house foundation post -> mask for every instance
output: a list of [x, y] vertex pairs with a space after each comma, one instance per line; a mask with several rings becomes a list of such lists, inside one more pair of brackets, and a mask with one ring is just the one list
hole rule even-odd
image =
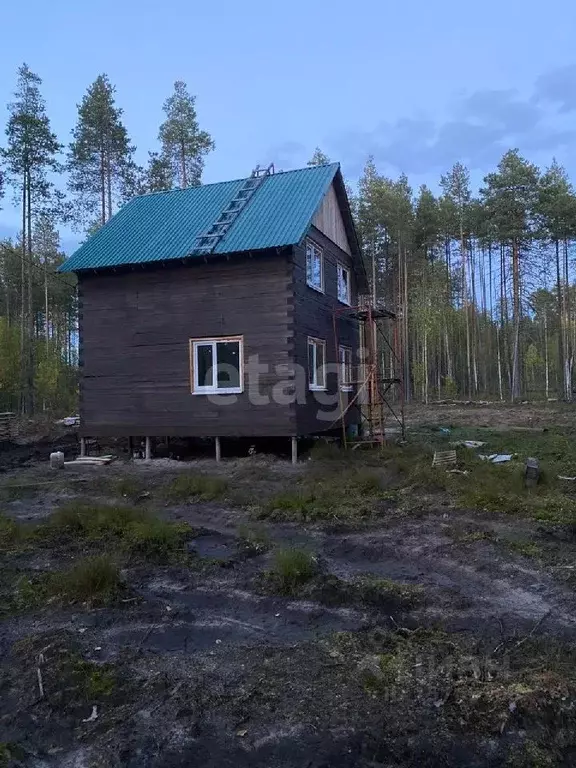
[[298, 456], [297, 437], [292, 437], [291, 440], [291, 453], [292, 465], [296, 465], [298, 460]]
[[151, 438], [146, 436], [145, 441], [145, 460], [150, 462], [151, 458]]
[[216, 437], [215, 440], [215, 458], [216, 462], [220, 462], [221, 460], [221, 448], [220, 437]]
[[86, 440], [83, 436], [80, 439], [80, 457], [85, 457], [86, 455]]

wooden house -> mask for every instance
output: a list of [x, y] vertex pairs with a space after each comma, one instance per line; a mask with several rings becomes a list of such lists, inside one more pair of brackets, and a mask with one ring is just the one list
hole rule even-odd
[[232, 437], [284, 436], [294, 438], [338, 429], [342, 415], [351, 425], [360, 421], [356, 407], [347, 407], [354, 393], [353, 372], [358, 361], [359, 330], [352, 312], [334, 311], [356, 303], [357, 293], [366, 293], [366, 278], [345, 187], [338, 163], [285, 172], [255, 171], [250, 178], [140, 196], [131, 200], [67, 260], [60, 270], [78, 275], [81, 436]]

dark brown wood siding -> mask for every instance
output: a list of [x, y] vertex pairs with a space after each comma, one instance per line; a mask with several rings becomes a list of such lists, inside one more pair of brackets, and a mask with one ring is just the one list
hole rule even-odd
[[269, 397], [291, 368], [293, 349], [293, 320], [292, 267], [288, 254], [272, 253], [253, 257], [233, 256], [229, 260], [121, 273], [79, 275], [81, 383], [80, 411], [83, 435], [279, 436], [296, 434], [294, 405], [271, 401], [268, 405], [251, 403], [246, 371], [243, 393], [236, 395], [192, 395], [190, 389], [189, 338], [243, 335], [245, 363], [257, 354], [260, 364], [268, 366], [268, 371], [260, 375], [260, 394]]
[[[304, 391], [300, 396], [296, 409], [296, 423], [299, 435], [321, 432], [337, 428], [341, 425], [336, 369], [337, 361], [337, 344], [351, 348], [355, 366], [358, 361], [359, 334], [357, 321], [350, 319], [345, 313], [337, 315], [337, 341], [335, 337], [333, 322], [334, 310], [344, 310], [345, 306], [337, 299], [337, 266], [339, 262], [350, 269], [351, 281], [352, 305], [356, 300], [356, 281], [351, 257], [313, 226], [307, 235], [323, 249], [324, 263], [324, 292], [320, 293], [306, 284], [306, 242], [294, 249], [293, 263], [294, 305], [294, 361], [306, 374]], [[307, 373], [308, 367], [308, 337], [320, 338], [326, 342], [326, 359], [329, 371], [326, 392], [315, 392], [308, 389]], [[353, 405], [345, 416], [347, 424], [358, 423], [359, 413]], [[352, 398], [354, 393], [341, 393], [345, 406]]]

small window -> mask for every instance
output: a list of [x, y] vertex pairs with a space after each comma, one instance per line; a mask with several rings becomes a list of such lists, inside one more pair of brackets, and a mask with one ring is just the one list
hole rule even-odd
[[338, 263], [337, 268], [337, 282], [338, 298], [340, 302], [349, 305], [351, 304], [350, 287], [350, 270]]
[[216, 393], [220, 394], [239, 393], [243, 391], [243, 346], [241, 337], [209, 339], [190, 339], [191, 371], [192, 394], [203, 394]]
[[352, 350], [347, 347], [339, 346], [339, 362], [340, 368], [339, 372], [340, 382], [340, 386], [342, 390], [348, 391], [352, 389], [353, 376], [352, 367]]
[[321, 292], [324, 292], [324, 275], [323, 254], [321, 249], [309, 239], [306, 244], [306, 277], [307, 285]]
[[309, 388], [312, 390], [324, 390], [326, 385], [325, 364], [325, 341], [312, 338], [308, 338], [308, 360]]

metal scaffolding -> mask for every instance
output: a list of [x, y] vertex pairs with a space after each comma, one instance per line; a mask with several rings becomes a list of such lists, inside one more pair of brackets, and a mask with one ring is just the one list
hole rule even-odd
[[[361, 416], [361, 430], [360, 443], [383, 444], [386, 439], [386, 419], [391, 417], [405, 439], [403, 368], [403, 352], [400, 345], [395, 313], [387, 309], [383, 303], [368, 296], [359, 296], [359, 305], [336, 308], [333, 313], [333, 324], [338, 370], [338, 388], [340, 400], [339, 416], [337, 420], [341, 422], [343, 441], [347, 445], [346, 415], [353, 406], [358, 406]], [[349, 382], [341, 359], [338, 327], [340, 318], [357, 320], [360, 332], [360, 363], [352, 367], [357, 373]], [[353, 396], [345, 403], [345, 390], [348, 385], [352, 386]]]

